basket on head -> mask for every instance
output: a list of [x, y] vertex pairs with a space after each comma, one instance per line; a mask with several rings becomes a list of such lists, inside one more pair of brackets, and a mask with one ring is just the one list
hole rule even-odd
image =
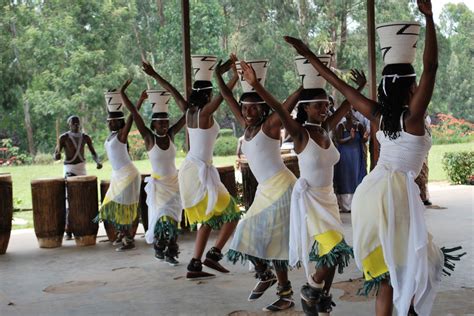
[[379, 38], [380, 44], [380, 49], [382, 53], [383, 59], [385, 65], [394, 64], [411, 64], [415, 61], [416, 47], [420, 30], [420, 24], [416, 22], [404, 21], [397, 21], [377, 25], [376, 28]]
[[[257, 79], [263, 87], [265, 84], [267, 70], [269, 62], [266, 58], [262, 60], [258, 60], [244, 61], [248, 64], [254, 69]], [[237, 61], [236, 64], [237, 72], [239, 73], [239, 77], [242, 89], [244, 93], [249, 92], [254, 92], [255, 90], [250, 84], [246, 82], [245, 77], [244, 79], [240, 61]]]
[[160, 90], [147, 90], [148, 98], [151, 104], [152, 108], [152, 114], [159, 113], [168, 113], [168, 107], [171, 95], [168, 91]]
[[195, 81], [211, 81], [212, 75], [217, 61], [217, 57], [210, 55], [192, 55], [192, 65], [195, 77]]
[[104, 93], [105, 99], [108, 115], [108, 119], [120, 119], [124, 118], [123, 107], [123, 101], [120, 92], [116, 91], [112, 91], [110, 92], [106, 92]]
[[[319, 73], [311, 64], [306, 57], [301, 56], [297, 56], [295, 59], [296, 66], [298, 73], [301, 78], [304, 90], [305, 89], [324, 88], [326, 81]], [[328, 54], [316, 55], [325, 66], [330, 67], [331, 59], [331, 55]]]

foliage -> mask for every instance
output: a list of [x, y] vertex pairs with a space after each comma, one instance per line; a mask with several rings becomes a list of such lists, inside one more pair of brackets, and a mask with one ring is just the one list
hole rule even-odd
[[214, 150], [214, 155], [219, 156], [228, 156], [235, 155], [237, 146], [238, 140], [236, 137], [232, 136], [221, 136], [217, 139]]
[[454, 184], [469, 184], [471, 178], [474, 173], [474, 151], [465, 151], [463, 152], [458, 152], [446, 153], [443, 157], [443, 167], [447, 174], [450, 180]]
[[431, 125], [431, 131], [434, 143], [439, 144], [465, 143], [474, 141], [474, 124], [462, 119], [457, 119], [451, 115], [439, 113], [436, 116], [437, 125]]
[[11, 139], [7, 138], [1, 139], [2, 153], [3, 158], [0, 155], [0, 166], [18, 165], [29, 164], [32, 162], [32, 158], [26, 153], [22, 152], [18, 146], [14, 146]]
[[34, 164], [45, 165], [54, 163], [54, 160], [52, 154], [43, 153], [39, 152], [34, 157], [33, 162]]
[[148, 158], [144, 141], [137, 129], [134, 131], [130, 132], [128, 138], [128, 148], [130, 156], [132, 160], [139, 160], [146, 159]]
[[[64, 122], [70, 114], [80, 115], [83, 127], [93, 139], [104, 139], [106, 135], [103, 92], [111, 88], [117, 88], [127, 78], [133, 77], [134, 81], [129, 89], [130, 98], [135, 101], [144, 88], [158, 88], [155, 81], [140, 71], [140, 60], [143, 55], [154, 65], [158, 72], [184, 94], [183, 87], [182, 38], [180, 0], [121, 0], [33, 1], [0, 1], [0, 105], [4, 110], [0, 115], [0, 138], [10, 138], [23, 151], [48, 153], [53, 151], [56, 135], [55, 122]], [[343, 76], [354, 66], [367, 71], [367, 38], [365, 2], [356, 0], [239, 1], [233, 0], [190, 0], [191, 48], [193, 54], [213, 54], [224, 60], [233, 51], [242, 59], [268, 58], [270, 62], [265, 86], [280, 100], [285, 99], [300, 83], [294, 65], [295, 51], [281, 39], [284, 34], [303, 38], [315, 52], [334, 51], [333, 67]], [[473, 55], [473, 12], [464, 4], [445, 4], [438, 27], [439, 57], [438, 77], [430, 111], [447, 113], [473, 121], [472, 77]], [[375, 0], [376, 23], [398, 20], [416, 20], [424, 22], [412, 0], [389, 1]], [[234, 128], [234, 118], [225, 103], [214, 115], [221, 127]], [[421, 74], [424, 31], [422, 27], [415, 64], [417, 73]], [[182, 114], [171, 100], [170, 111], [173, 120]], [[184, 132], [177, 136], [177, 144], [184, 145]], [[329, 91], [342, 102], [342, 97], [329, 87]], [[377, 74], [381, 74], [382, 62], [377, 62]], [[380, 50], [376, 49], [377, 61], [381, 61]], [[242, 92], [237, 84], [235, 96]], [[96, 146], [99, 153], [103, 153], [102, 146]], [[150, 111], [147, 103], [143, 111]], [[61, 124], [60, 132], [67, 127]]]

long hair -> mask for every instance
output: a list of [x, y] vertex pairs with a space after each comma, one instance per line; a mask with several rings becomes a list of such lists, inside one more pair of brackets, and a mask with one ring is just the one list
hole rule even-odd
[[[246, 92], [241, 95], [241, 96], [239, 100], [239, 104], [242, 111], [242, 103], [243, 101], [254, 102], [261, 102], [265, 101], [260, 97], [260, 95], [255, 92]], [[261, 106], [263, 113], [262, 121], [264, 121], [270, 113], [271, 111], [270, 107], [265, 103], [259, 103], [259, 106]]]
[[193, 83], [193, 89], [189, 99], [189, 103], [193, 106], [200, 108], [204, 107], [210, 100], [210, 99], [212, 92], [212, 83], [209, 81], [204, 81], [198, 80]]
[[410, 89], [415, 82], [416, 84], [416, 76], [404, 77], [396, 77], [393, 75], [402, 76], [412, 75], [416, 72], [411, 64], [392, 64], [384, 67], [382, 74], [384, 77], [378, 87], [378, 99], [380, 106], [379, 111], [382, 115], [381, 128], [385, 135], [391, 139], [395, 139], [399, 137], [401, 129], [400, 122], [400, 115], [406, 110], [410, 95]]
[[[299, 101], [306, 101], [315, 99], [317, 97], [326, 97], [327, 95], [326, 91], [324, 89], [320, 88], [315, 88], [311, 89], [303, 89], [299, 97]], [[308, 103], [299, 103], [297, 107], [297, 112], [296, 121], [301, 124], [303, 124], [307, 121], [308, 117], [306, 112], [304, 109], [305, 105], [310, 104]]]

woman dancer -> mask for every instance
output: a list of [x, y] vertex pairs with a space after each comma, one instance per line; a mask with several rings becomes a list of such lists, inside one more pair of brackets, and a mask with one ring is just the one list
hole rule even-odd
[[340, 208], [342, 212], [350, 212], [353, 195], [357, 187], [361, 182], [367, 173], [364, 152], [363, 148], [368, 139], [368, 136], [363, 125], [357, 121], [352, 112], [349, 110], [345, 116], [345, 121], [337, 126], [335, 135], [337, 144], [337, 148], [340, 154], [340, 159], [335, 167], [334, 176], [336, 187], [336, 192]]
[[395, 64], [384, 66], [382, 81], [378, 88], [379, 103], [368, 99], [341, 80], [329, 69], [323, 65], [304, 43], [295, 38], [285, 37], [286, 41], [294, 46], [299, 53], [308, 58], [317, 71], [347, 98], [352, 105], [366, 117], [380, 126], [377, 137], [380, 143], [380, 155], [377, 166], [364, 179], [355, 192], [352, 208], [352, 222], [354, 230], [354, 255], [358, 266], [364, 273], [366, 281], [363, 290], [367, 293], [374, 288], [378, 289], [376, 304], [376, 315], [391, 315], [393, 303], [399, 315], [415, 314], [430, 315], [444, 262], [444, 267], [452, 270], [454, 266], [452, 260], [460, 260], [461, 255], [447, 254], [460, 248], [440, 249], [434, 245], [427, 230], [423, 215], [424, 207], [414, 180], [431, 145], [431, 138], [424, 124], [424, 115], [432, 95], [437, 67], [437, 42], [430, 1], [417, 0], [419, 9], [426, 19], [426, 29], [425, 48], [423, 56], [423, 71], [418, 87], [416, 83], [414, 70], [411, 64]]
[[[353, 250], [344, 241], [343, 229], [338, 210], [337, 200], [333, 190], [333, 169], [339, 158], [339, 154], [327, 133], [334, 129], [346, 112], [350, 110], [350, 105], [346, 100], [333, 115], [328, 117], [329, 98], [326, 92], [323, 88], [305, 89], [300, 94], [296, 121], [292, 118], [290, 114], [262, 85], [258, 83], [254, 85], [257, 92], [277, 113], [294, 142], [294, 149], [297, 154], [301, 177], [297, 181], [294, 187], [291, 199], [290, 234], [290, 266], [296, 266], [298, 262], [302, 262], [305, 267], [308, 283], [301, 288], [302, 304], [305, 312], [310, 315], [326, 315], [332, 311], [332, 298], [329, 293], [337, 266], [340, 274], [347, 265]], [[353, 71], [353, 80], [359, 84], [359, 90], [363, 89], [366, 83], [365, 76], [361, 73]], [[310, 275], [308, 261], [314, 261], [316, 265], [316, 272]], [[248, 76], [253, 77], [255, 73], [251, 72]]]
[[[123, 111], [110, 111], [109, 108], [107, 121], [110, 132], [105, 144], [108, 159], [112, 166], [112, 172], [109, 189], [108, 189], [97, 218], [102, 220], [111, 222], [114, 226], [117, 232], [117, 237], [113, 245], [123, 244], [115, 250], [118, 251], [123, 251], [135, 248], [134, 241], [130, 230], [138, 214], [138, 208], [140, 189], [141, 177], [139, 172], [131, 160], [128, 151], [127, 144], [127, 140], [133, 121], [131, 114], [125, 123]], [[139, 109], [146, 98], [146, 94], [142, 93], [135, 107]]]
[[[228, 253], [228, 259], [235, 263], [239, 260], [248, 259], [255, 265], [257, 284], [251, 292], [248, 300], [253, 301], [261, 297], [266, 290], [278, 281], [277, 296], [278, 300], [264, 308], [265, 311], [276, 311], [288, 309], [294, 306], [291, 283], [288, 279], [288, 261], [290, 198], [292, 189], [296, 178], [284, 164], [280, 154], [280, 130], [282, 126], [279, 117], [274, 113], [270, 115], [268, 105], [254, 92], [248, 92], [243, 94], [240, 99], [240, 106], [234, 98], [231, 91], [226, 86], [221, 76], [225, 69], [219, 64], [215, 72], [222, 94], [229, 105], [237, 120], [246, 129], [242, 146], [242, 150], [248, 160], [250, 167], [258, 182], [258, 186], [254, 201], [238, 225]], [[243, 61], [241, 63], [244, 78], [250, 85], [255, 86], [258, 81], [254, 74], [250, 76], [252, 68]], [[290, 96], [282, 107], [290, 113], [294, 107], [300, 90]], [[271, 263], [276, 270], [276, 278], [271, 269]]]
[[148, 206], [148, 229], [145, 235], [147, 243], [153, 243], [155, 251], [155, 258], [161, 261], [165, 261], [172, 266], [179, 265], [177, 260], [179, 247], [177, 243], [178, 231], [178, 224], [181, 220], [182, 207], [179, 193], [178, 174], [175, 164], [176, 148], [173, 141], [175, 136], [185, 124], [184, 114], [173, 126], [169, 127], [169, 121], [167, 99], [161, 104], [157, 104], [153, 107], [152, 121], [148, 129], [137, 109], [130, 101], [125, 92], [132, 80], [127, 80], [120, 90], [124, 103], [131, 113], [138, 129], [144, 140], [153, 172], [151, 176], [144, 179], [146, 183], [145, 190], [147, 197], [146, 202]]
[[[223, 273], [230, 272], [218, 262], [223, 258], [221, 250], [233, 232], [241, 214], [234, 200], [220, 181], [217, 170], [212, 164], [212, 157], [214, 145], [220, 128], [212, 116], [223, 100], [221, 95], [212, 98], [212, 85], [210, 81], [194, 81], [193, 90], [188, 103], [175, 88], [158, 74], [147, 61], [143, 61], [143, 71], [157, 80], [159, 84], [169, 91], [182, 111], [186, 113], [186, 124], [188, 128], [190, 148], [185, 160], [179, 169], [178, 179], [181, 198], [187, 219], [193, 227], [202, 224], [197, 233], [193, 257], [187, 267], [188, 271], [186, 277], [189, 281], [215, 277], [215, 275], [202, 271], [202, 264]], [[211, 231], [221, 228], [215, 244], [206, 254], [206, 260], [201, 264], [201, 259]], [[238, 78], [235, 74], [229, 82], [230, 89], [234, 86]], [[226, 68], [231, 66], [229, 61]]]

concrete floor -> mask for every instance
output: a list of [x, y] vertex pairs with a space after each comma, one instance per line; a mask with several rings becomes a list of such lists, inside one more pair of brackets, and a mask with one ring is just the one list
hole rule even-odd
[[[141, 234], [137, 236], [137, 249], [124, 253], [117, 253], [108, 242], [101, 227], [97, 245], [83, 248], [76, 247], [74, 241], [64, 241], [63, 247], [54, 249], [39, 249], [33, 230], [13, 231], [7, 254], [0, 256], [0, 316], [13, 315], [262, 315], [261, 309], [275, 300], [276, 287], [271, 289], [258, 301], [248, 302], [247, 297], [255, 281], [247, 266], [224, 263], [232, 272], [228, 275], [219, 274], [215, 279], [198, 282], [185, 281], [186, 265], [191, 256], [194, 234], [188, 233], [181, 237], [180, 244], [181, 249], [180, 260], [184, 263], [175, 268], [154, 260], [152, 247], [146, 244]], [[425, 214], [428, 225], [438, 245], [462, 245], [468, 253], [458, 265], [453, 276], [444, 278], [431, 315], [474, 315], [474, 276], [472, 272], [474, 265], [473, 187], [464, 186], [430, 185], [432, 201], [446, 209], [428, 209]], [[361, 274], [352, 263], [343, 275], [337, 275], [332, 293], [337, 305], [331, 315], [374, 315], [374, 299], [348, 298], [340, 288], [357, 288], [358, 284], [339, 283], [347, 280], [360, 278]], [[296, 306], [292, 311], [276, 315], [303, 315], [299, 299], [299, 288], [304, 282], [303, 270], [289, 272], [295, 290]], [[347, 241], [351, 243], [350, 215], [343, 214]]]

